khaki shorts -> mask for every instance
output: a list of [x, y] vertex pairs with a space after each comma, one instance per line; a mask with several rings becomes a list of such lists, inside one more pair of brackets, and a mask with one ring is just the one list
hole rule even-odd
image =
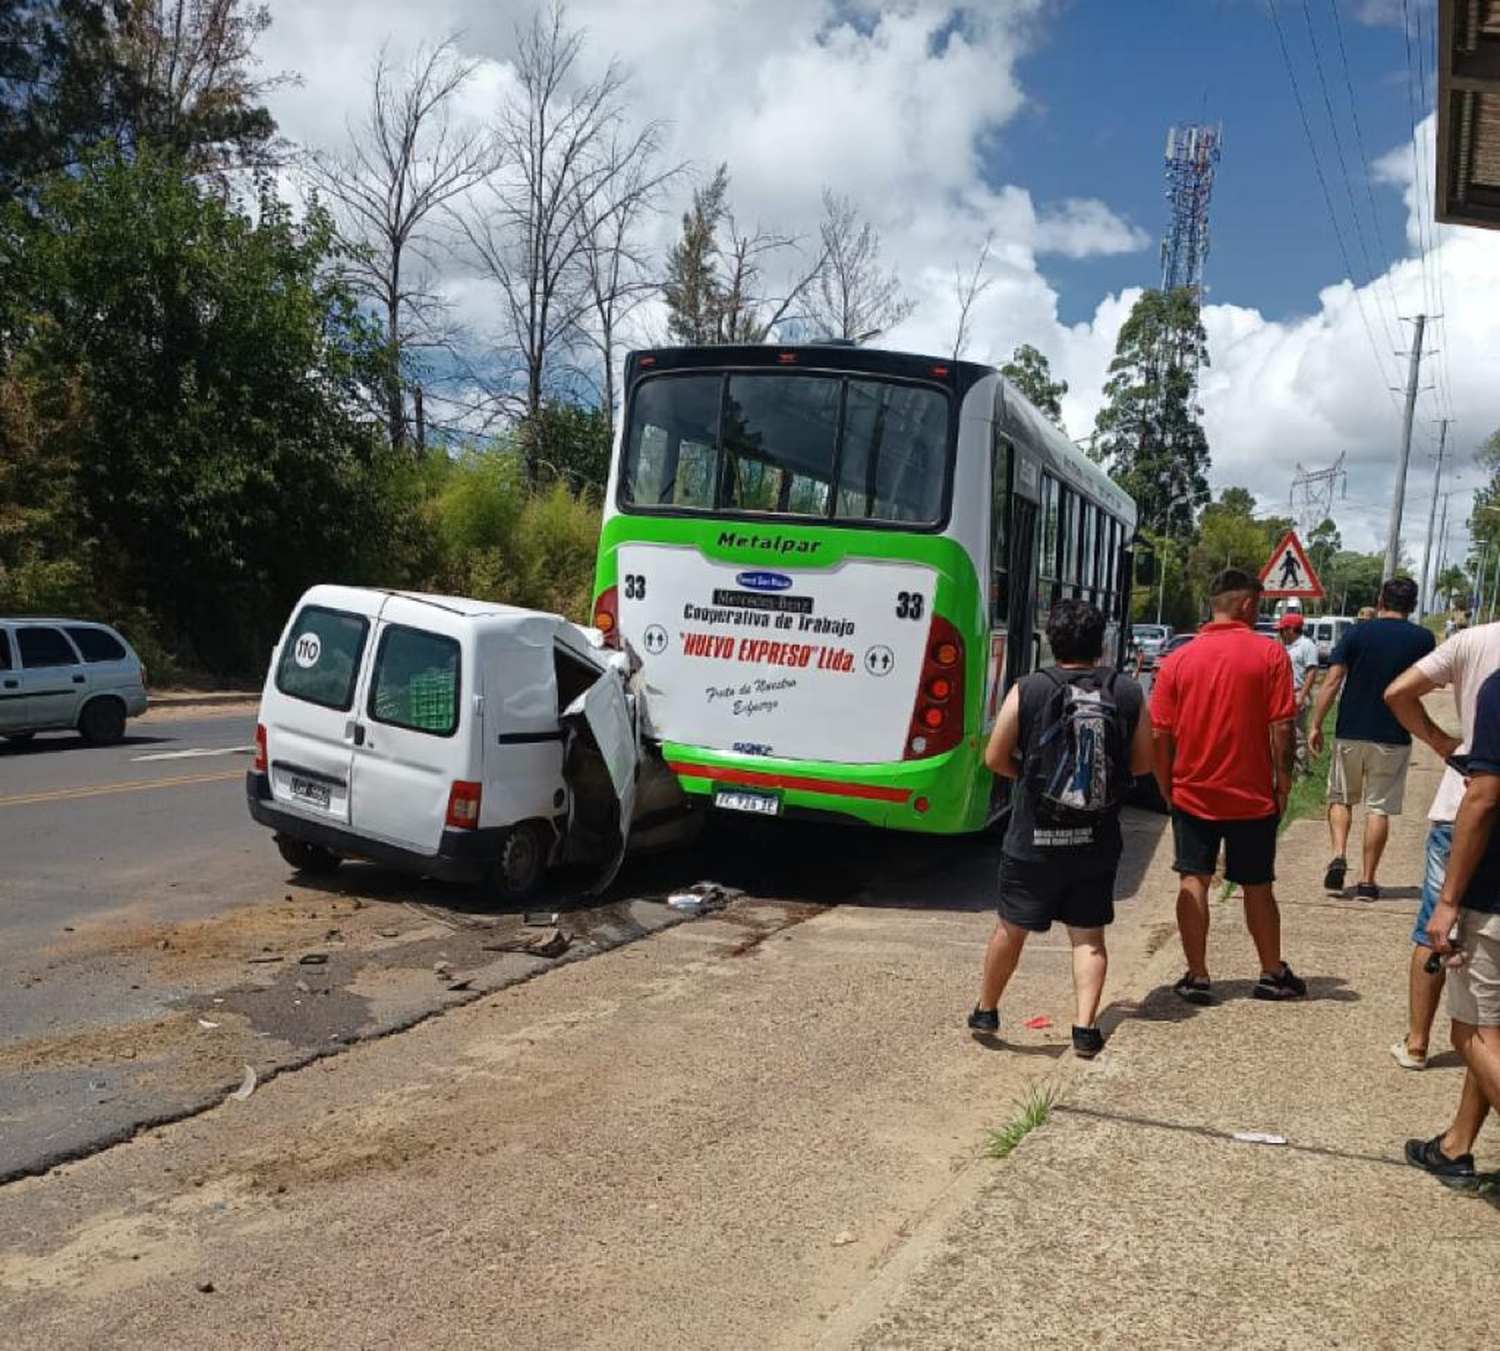
[[1483, 1028], [1500, 1027], [1500, 915], [1465, 909], [1459, 911], [1459, 932], [1458, 945], [1466, 956], [1463, 965], [1448, 970], [1446, 983], [1449, 1013], [1453, 1020]]
[[1370, 812], [1391, 816], [1400, 815], [1403, 807], [1405, 782], [1410, 755], [1410, 746], [1393, 746], [1374, 742], [1336, 739], [1333, 746], [1327, 786], [1327, 802], [1352, 806], [1363, 804]]

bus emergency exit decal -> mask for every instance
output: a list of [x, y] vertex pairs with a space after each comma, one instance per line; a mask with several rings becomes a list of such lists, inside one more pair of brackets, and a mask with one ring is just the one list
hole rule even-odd
[[621, 575], [619, 624], [622, 635], [644, 660], [648, 711], [654, 735], [686, 745], [728, 751], [747, 744], [774, 745], [778, 757], [869, 763], [901, 760], [929, 628], [936, 573], [924, 566], [902, 562], [847, 559], [834, 568], [758, 573], [706, 559], [695, 549], [656, 545], [625, 545], [618, 550]]

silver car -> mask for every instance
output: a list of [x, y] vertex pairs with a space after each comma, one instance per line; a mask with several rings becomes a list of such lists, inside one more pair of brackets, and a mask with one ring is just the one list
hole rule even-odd
[[38, 732], [77, 730], [90, 745], [116, 744], [124, 735], [127, 718], [145, 712], [148, 701], [145, 669], [138, 655], [115, 629], [103, 624], [69, 619], [0, 617], [0, 738], [10, 742], [25, 742]]

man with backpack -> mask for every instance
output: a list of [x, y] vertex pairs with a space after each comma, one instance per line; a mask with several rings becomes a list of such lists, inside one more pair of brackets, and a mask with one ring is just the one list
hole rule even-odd
[[1282, 651], [1253, 630], [1263, 588], [1253, 574], [1228, 568], [1215, 577], [1210, 594], [1211, 621], [1201, 627], [1196, 638], [1161, 664], [1151, 702], [1156, 777], [1163, 797], [1171, 807], [1178, 884], [1177, 919], [1188, 970], [1173, 988], [1184, 1001], [1201, 1005], [1214, 1003], [1206, 956], [1209, 916], [1208, 894], [1223, 846], [1226, 879], [1243, 889], [1246, 922], [1260, 960], [1261, 974], [1252, 992], [1258, 999], [1277, 1000], [1305, 996], [1306, 986], [1281, 958], [1279, 911], [1272, 887], [1279, 820], [1285, 811], [1294, 771], [1293, 726], [1296, 714], [1290, 664]]
[[1067, 926], [1071, 943], [1075, 1010], [1072, 1038], [1075, 1054], [1091, 1059], [1104, 1045], [1096, 1020], [1108, 963], [1103, 930], [1114, 919], [1113, 892], [1122, 846], [1118, 814], [1131, 777], [1151, 768], [1151, 740], [1140, 686], [1111, 668], [1101, 668], [1105, 616], [1087, 601], [1066, 599], [1052, 606], [1046, 636], [1057, 664], [1027, 676], [1011, 688], [1002, 705], [986, 751], [986, 763], [997, 774], [1017, 781], [1000, 867], [998, 921], [987, 948], [979, 1000], [967, 1023], [974, 1032], [995, 1033], [999, 1027], [998, 1001], [1016, 967], [1028, 934], [1048, 931], [1055, 920]]

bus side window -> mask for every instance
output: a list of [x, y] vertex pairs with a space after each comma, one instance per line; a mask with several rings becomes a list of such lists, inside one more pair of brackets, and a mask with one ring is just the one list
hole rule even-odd
[[1009, 615], [1009, 578], [1008, 573], [1010, 538], [1008, 524], [1011, 505], [1011, 446], [996, 429], [992, 460], [991, 526], [991, 591], [992, 623], [1004, 625]]

